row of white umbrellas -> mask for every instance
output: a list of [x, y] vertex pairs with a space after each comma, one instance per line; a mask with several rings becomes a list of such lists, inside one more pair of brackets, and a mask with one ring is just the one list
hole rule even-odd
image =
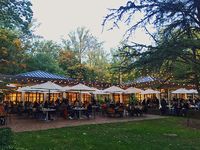
[[[116, 86], [112, 86], [106, 89], [102, 90], [96, 89], [98, 88], [89, 87], [83, 84], [78, 84], [74, 86], [70, 87], [68, 86], [62, 87], [52, 82], [48, 81], [48, 82], [31, 86], [28, 86], [20, 88], [16, 91], [21, 92], [39, 92], [50, 93], [67, 92], [71, 91], [76, 92], [80, 92], [84, 93], [91, 92], [94, 94], [100, 94], [98, 95], [105, 94], [116, 93], [120, 94], [123, 93], [130, 94], [134, 93], [147, 94], [158, 94], [161, 92], [154, 90], [151, 89], [143, 90], [133, 87], [131, 87], [125, 90], [121, 88]], [[198, 93], [197, 90], [192, 89], [188, 90], [183, 88], [179, 89], [178, 89], [170, 93], [175, 94], [185, 94], [189, 93], [193, 94]]]
[[119, 94], [124, 93], [129, 94], [133, 93], [150, 94], [156, 94], [161, 92], [153, 90], [152, 89], [148, 89], [144, 91], [140, 89], [131, 87], [125, 90], [120, 88], [121, 87], [113, 86], [112, 86], [106, 89], [102, 90], [97, 89], [92, 87], [89, 87], [83, 84], [78, 84], [74, 86], [70, 87], [68, 86], [62, 87], [52, 82], [48, 81], [48, 82], [31, 86], [28, 86], [20, 88], [16, 91], [21, 92], [40, 92], [49, 93], [66, 92], [70, 91], [79, 92], [87, 92], [89, 91], [93, 93], [94, 94], [104, 94], [117, 93]]

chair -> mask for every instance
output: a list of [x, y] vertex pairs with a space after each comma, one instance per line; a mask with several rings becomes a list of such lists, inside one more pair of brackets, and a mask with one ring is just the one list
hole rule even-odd
[[118, 117], [123, 117], [123, 113], [124, 111], [123, 107], [119, 107], [115, 110], [115, 114], [118, 115], [120, 116]]
[[111, 108], [111, 107], [107, 109], [107, 115], [110, 117], [114, 117], [115, 116], [115, 112], [114, 108]]
[[7, 120], [7, 114], [4, 112], [0, 112], [0, 125], [5, 125]]

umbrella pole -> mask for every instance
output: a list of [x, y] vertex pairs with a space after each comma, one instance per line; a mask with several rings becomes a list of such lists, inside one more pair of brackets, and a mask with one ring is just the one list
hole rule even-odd
[[81, 104], [82, 101], [81, 92], [80, 90], [79, 97], [79, 103]]
[[49, 96], [48, 101], [50, 104], [50, 88], [49, 91]]

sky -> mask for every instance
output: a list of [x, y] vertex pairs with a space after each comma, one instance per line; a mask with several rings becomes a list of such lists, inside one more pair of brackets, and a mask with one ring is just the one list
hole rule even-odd
[[[97, 37], [101, 41], [105, 41], [104, 45], [105, 49], [116, 48], [119, 44], [122, 39], [127, 27], [125, 25], [121, 25], [119, 29], [109, 30], [108, 32], [107, 28], [102, 31], [103, 27], [102, 26], [103, 18], [109, 13], [108, 8], [117, 8], [122, 5], [126, 4], [127, 0], [47, 0], [31, 0], [33, 7], [33, 11], [34, 17], [40, 25], [40, 26], [36, 28], [35, 33], [38, 35], [42, 36], [47, 40], [52, 40], [59, 43], [61, 38], [67, 38], [68, 33], [74, 30], [78, 27], [82, 27], [83, 26], [89, 29], [92, 34]], [[138, 30], [133, 36], [132, 40], [140, 43], [147, 44], [151, 43], [148, 37], [143, 30]]]

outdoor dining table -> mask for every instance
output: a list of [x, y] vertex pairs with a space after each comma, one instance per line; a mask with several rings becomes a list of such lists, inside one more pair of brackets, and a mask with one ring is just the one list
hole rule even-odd
[[42, 109], [43, 113], [45, 113], [46, 114], [45, 121], [49, 121], [49, 112], [53, 112], [57, 109], [46, 108], [44, 108]]
[[82, 107], [74, 107], [73, 110], [78, 111], [79, 115], [78, 114], [78, 119], [81, 119], [81, 112], [87, 110], [86, 108]]
[[198, 110], [198, 106], [196, 105], [190, 105], [190, 108], [196, 110]]

